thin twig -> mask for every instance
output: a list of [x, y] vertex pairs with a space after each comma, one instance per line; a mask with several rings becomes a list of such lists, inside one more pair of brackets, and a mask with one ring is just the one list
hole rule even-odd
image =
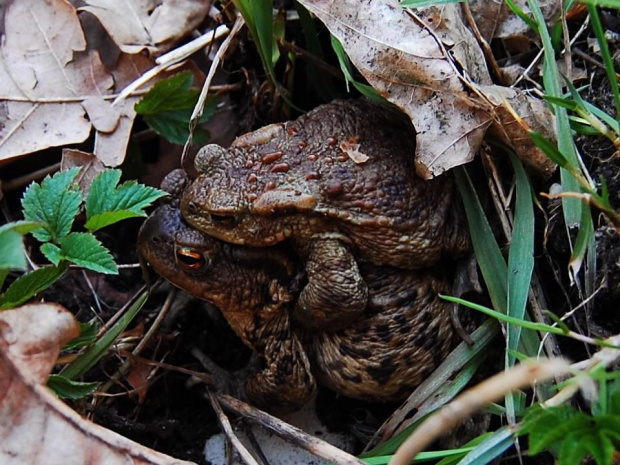
[[352, 455], [320, 439], [306, 433], [300, 429], [288, 424], [277, 418], [225, 394], [217, 394], [217, 398], [223, 407], [265, 427], [284, 439], [302, 448], [319, 457], [331, 462], [341, 465], [364, 465], [364, 463]]
[[260, 465], [254, 458], [248, 450], [241, 442], [234, 432], [232, 427], [228, 418], [222, 409], [219, 400], [219, 396], [217, 397], [212, 393], [211, 389], [207, 388], [208, 399], [217, 415], [220, 424], [224, 432], [245, 463], [249, 465]]
[[206, 100], [211, 84], [211, 82], [220, 63], [224, 55], [239, 31], [245, 23], [242, 16], [239, 15], [236, 20], [230, 33], [219, 48], [211, 64], [199, 97], [192, 114], [189, 125], [189, 136], [184, 146], [182, 154], [182, 166], [185, 166], [185, 160], [192, 144], [193, 136], [193, 132], [199, 121], [203, 113]]
[[120, 94], [114, 100], [112, 105], [117, 105], [123, 100], [134, 93], [138, 89], [163, 71], [182, 61], [198, 50], [218, 39], [228, 33], [228, 29], [224, 24], [215, 29], [204, 34], [200, 37], [179, 48], [160, 56], [156, 61], [157, 65], [149, 70], [124, 88]]

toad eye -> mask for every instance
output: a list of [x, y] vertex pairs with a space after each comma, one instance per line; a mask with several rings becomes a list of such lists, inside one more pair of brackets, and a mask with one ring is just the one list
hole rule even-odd
[[182, 266], [188, 267], [193, 270], [199, 270], [203, 268], [207, 263], [207, 262], [203, 255], [191, 249], [187, 248], [180, 248], [176, 250], [176, 254], [177, 262]]
[[221, 215], [211, 214], [211, 219], [213, 223], [219, 226], [229, 228], [236, 226], [237, 222], [236, 217], [228, 215]]

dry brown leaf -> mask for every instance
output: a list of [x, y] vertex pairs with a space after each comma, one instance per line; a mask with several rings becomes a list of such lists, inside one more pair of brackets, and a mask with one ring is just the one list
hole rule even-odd
[[152, 56], [157, 56], [170, 49], [176, 41], [189, 33], [203, 21], [207, 14], [212, 2], [201, 0], [138, 0], [130, 2], [123, 0], [85, 0], [86, 5], [78, 10], [87, 11], [96, 16], [115, 42], [124, 53], [137, 54], [147, 48]]
[[[483, 38], [489, 43], [495, 38], [508, 39], [512, 39], [518, 36], [535, 36], [535, 32], [531, 30], [527, 24], [513, 13], [507, 5], [505, 0], [471, 0], [469, 3], [475, 22]], [[546, 20], [550, 22], [557, 18], [561, 11], [561, 3], [554, 0], [539, 0], [540, 7]], [[526, 0], [514, 0], [514, 3], [525, 12], [529, 14], [530, 10]]]
[[[17, 309], [0, 312], [0, 349], [6, 356], [10, 357], [12, 363], [19, 367], [22, 375], [32, 381], [40, 384], [46, 381], [62, 346], [80, 334], [80, 328], [72, 314], [59, 305], [49, 304], [33, 304], [23, 306]], [[0, 378], [9, 379], [8, 373], [4, 373]]]
[[[450, 5], [417, 9], [414, 13], [401, 7], [396, 0], [369, 0], [363, 9], [356, 0], [299, 0], [302, 4], [318, 17], [342, 43], [352, 62], [373, 87], [385, 98], [398, 106], [409, 115], [418, 133], [415, 157], [418, 174], [426, 178], [430, 178], [473, 159], [489, 126], [494, 125], [497, 133], [507, 138], [509, 134], [517, 137], [520, 156], [527, 158], [534, 152], [536, 162], [541, 159], [539, 150], [530, 142], [526, 150], [522, 150], [527, 134], [526, 127], [516, 125], [510, 133], [502, 129], [503, 120], [498, 114], [497, 105], [504, 105], [505, 99], [493, 99], [484, 93], [488, 89], [497, 94], [491, 83], [482, 53], [474, 37], [465, 26], [459, 5]], [[546, 123], [554, 118], [544, 106], [541, 115], [535, 115]], [[527, 95], [514, 91], [520, 98], [530, 100]], [[549, 164], [544, 161], [541, 171], [548, 171]]]
[[0, 464], [33, 465], [44, 463], [48, 465], [117, 464], [188, 465], [192, 463], [174, 459], [144, 447], [82, 418], [54, 395], [45, 387], [40, 385], [47, 377], [62, 346], [79, 334], [79, 326], [71, 314], [61, 306], [50, 304], [34, 304], [0, 313], [0, 417]]
[[[6, 32], [2, 46], [2, 60], [0, 64], [0, 100], [5, 100], [0, 110], [0, 160], [52, 146], [80, 142], [88, 137], [91, 125], [86, 119], [83, 101], [90, 97], [99, 97], [111, 91], [114, 81], [101, 62], [96, 52], [86, 52], [86, 43], [75, 11], [68, 3], [61, 0], [21, 0], [12, 3], [6, 13], [5, 22]], [[92, 101], [89, 105], [89, 113], [102, 113]], [[99, 106], [109, 107], [110, 103], [99, 101]]]
[[75, 167], [80, 167], [82, 169], [78, 177], [78, 182], [84, 198], [87, 198], [92, 182], [98, 174], [105, 170], [105, 166], [103, 164], [94, 154], [73, 149], [63, 149], [61, 162], [60, 171], [65, 171]]

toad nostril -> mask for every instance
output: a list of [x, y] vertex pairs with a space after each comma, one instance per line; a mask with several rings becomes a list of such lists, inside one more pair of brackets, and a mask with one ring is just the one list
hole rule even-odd
[[153, 235], [151, 238], [151, 242], [155, 244], [161, 244], [163, 242], [160, 236], [158, 235]]
[[237, 219], [233, 216], [228, 215], [224, 215], [210, 214], [212, 222], [218, 224], [219, 226], [226, 227], [232, 227], [236, 225], [237, 223]]
[[192, 201], [191, 200], [188, 204], [188, 211], [192, 214], [196, 214], [198, 213], [198, 209], [196, 204]]

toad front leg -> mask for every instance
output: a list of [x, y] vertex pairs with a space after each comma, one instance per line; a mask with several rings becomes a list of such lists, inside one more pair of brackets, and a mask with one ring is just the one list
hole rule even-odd
[[261, 328], [255, 348], [264, 363], [262, 369], [246, 383], [245, 390], [247, 397], [254, 404], [275, 412], [284, 412], [296, 410], [309, 401], [316, 390], [316, 384], [310, 368], [310, 363], [302, 346], [296, 335], [292, 332], [288, 312], [276, 316]]
[[294, 311], [294, 316], [300, 323], [309, 328], [332, 330], [342, 329], [355, 320], [364, 312], [368, 299], [368, 289], [366, 283], [361, 275], [355, 259], [341, 240], [332, 237], [314, 239], [307, 241], [296, 241], [295, 245], [304, 260], [308, 282], [302, 291]]

